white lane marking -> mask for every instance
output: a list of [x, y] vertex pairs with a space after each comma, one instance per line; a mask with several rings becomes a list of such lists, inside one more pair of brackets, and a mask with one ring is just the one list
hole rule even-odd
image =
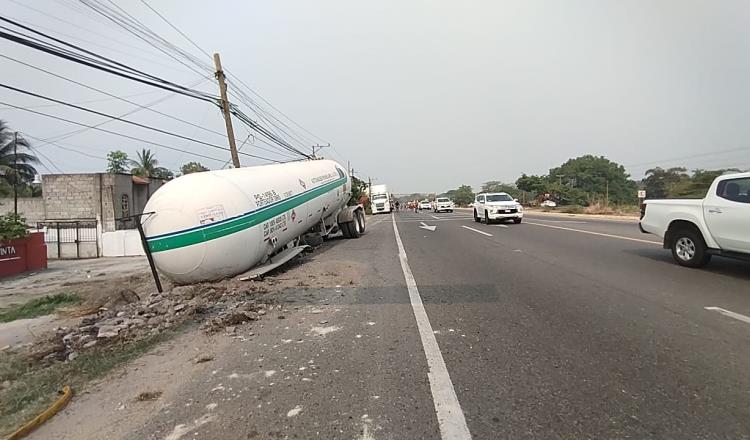
[[[418, 222], [416, 223], [423, 221], [423, 219], [417, 218], [405, 217], [401, 220], [397, 220], [397, 223], [403, 223]], [[470, 220], [474, 218], [472, 217], [453, 217], [449, 218], [441, 218], [438, 220], [433, 220], [436, 221], [447, 221], [466, 220]]]
[[433, 218], [434, 219], [439, 220], [442, 218], [432, 215], [429, 216]]
[[460, 227], [467, 229], [481, 234], [487, 236], [492, 237], [493, 235], [489, 233], [476, 229], [463, 225]]
[[436, 231], [434, 230], [438, 227], [435, 225], [428, 225], [423, 222], [420, 222], [420, 226], [418, 226], [422, 229], [430, 230], [431, 231]]
[[583, 230], [551, 225], [536, 223], [527, 221], [525, 224], [557, 229], [565, 230], [600, 236], [625, 240], [633, 241], [643, 243], [652, 244], [661, 246], [663, 243], [659, 242], [633, 238], [610, 234], [596, 232]]
[[584, 221], [568, 220], [552, 220], [544, 219], [536, 217], [532, 217], [534, 218], [534, 220], [547, 222], [554, 223], [567, 223], [580, 224], [584, 224], [589, 223]]
[[399, 256], [410, 299], [424, 351], [426, 356], [428, 369], [427, 373], [442, 440], [450, 440], [472, 439], [469, 431], [446, 366], [418, 290], [417, 285], [410, 268], [405, 250], [397, 228], [395, 217], [393, 217], [393, 227], [399, 252]]
[[734, 312], [718, 307], [703, 307], [707, 310], [716, 311], [722, 314], [746, 323], [750, 323], [750, 317]]
[[499, 226], [497, 227], [504, 228], [509, 228], [509, 226], [501, 224], [500, 224], [496, 226]]

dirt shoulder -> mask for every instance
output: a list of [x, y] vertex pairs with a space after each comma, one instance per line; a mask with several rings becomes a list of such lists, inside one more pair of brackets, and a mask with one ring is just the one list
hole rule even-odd
[[[3, 433], [31, 418], [57, 398], [55, 394], [63, 385], [73, 385], [76, 396], [64, 413], [75, 416], [55, 418], [69, 421], [62, 430], [68, 434], [57, 438], [112, 438], [102, 433], [115, 420], [137, 421], [139, 416], [147, 417], [154, 410], [148, 404], [170, 394], [174, 383], [201, 373], [203, 366], [199, 358], [240, 336], [237, 329], [260, 325], [269, 314], [284, 314], [283, 305], [288, 291], [303, 292], [307, 290], [356, 285], [360, 281], [362, 268], [355, 263], [334, 260], [316, 261], [316, 257], [337, 244], [336, 239], [301, 257], [274, 273], [256, 281], [223, 280], [218, 282], [176, 287], [166, 281], [164, 293], [157, 293], [143, 259], [125, 259], [120, 267], [116, 261], [95, 262], [78, 260], [77, 264], [68, 262], [52, 271], [13, 279], [9, 283], [15, 299], [26, 299], [70, 289], [85, 298], [82, 305], [62, 311], [55, 319], [49, 315], [34, 322], [33, 342], [19, 343], [3, 350], [0, 365], [0, 423]], [[27, 323], [7, 323], [30, 331]], [[107, 408], [107, 418], [101, 419], [102, 408]], [[45, 433], [35, 438], [50, 438]]]

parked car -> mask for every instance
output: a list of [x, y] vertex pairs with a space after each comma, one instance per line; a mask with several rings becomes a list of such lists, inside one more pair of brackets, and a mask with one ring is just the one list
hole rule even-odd
[[455, 206], [453, 202], [448, 198], [442, 197], [437, 197], [433, 203], [433, 211], [436, 213], [443, 211], [449, 212], [453, 212]]
[[545, 207], [554, 208], [557, 206], [556, 202], [555, 202], [551, 200], [545, 200], [540, 203], [541, 208], [542, 207]]
[[642, 232], [651, 233], [663, 238], [664, 249], [671, 249], [673, 257], [678, 264], [689, 267], [701, 267], [708, 263], [713, 255], [737, 258], [750, 261], [750, 173], [737, 173], [716, 177], [704, 199], [662, 200], [646, 200], [642, 207], [639, 225]]
[[502, 221], [510, 219], [517, 224], [522, 223], [523, 213], [523, 208], [521, 204], [507, 193], [502, 192], [500, 193], [486, 193], [478, 194], [475, 198], [473, 209], [474, 220], [479, 223], [483, 218], [487, 224], [497, 220]]
[[418, 210], [428, 210], [432, 209], [432, 206], [429, 200], [423, 200], [419, 202]]

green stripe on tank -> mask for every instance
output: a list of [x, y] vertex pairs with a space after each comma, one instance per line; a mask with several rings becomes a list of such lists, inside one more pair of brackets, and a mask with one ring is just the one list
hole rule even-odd
[[183, 232], [178, 231], [167, 236], [162, 236], [157, 238], [147, 239], [149, 248], [152, 253], [185, 247], [223, 237], [242, 231], [262, 223], [299, 206], [345, 183], [347, 178], [342, 178], [284, 200], [268, 207], [244, 214], [232, 220], [217, 224], [209, 224], [204, 227]]

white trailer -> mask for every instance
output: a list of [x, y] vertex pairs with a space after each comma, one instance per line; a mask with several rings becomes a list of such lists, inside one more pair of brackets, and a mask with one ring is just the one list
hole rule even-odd
[[179, 284], [219, 279], [237, 275], [263, 263], [277, 265], [282, 252], [289, 256], [291, 249], [302, 250], [303, 236], [320, 239], [340, 230], [346, 238], [357, 238], [365, 230], [365, 218], [362, 206], [347, 206], [351, 193], [351, 180], [339, 163], [328, 160], [314, 160], [281, 164], [230, 169], [189, 174], [170, 181], [156, 192], [147, 203], [141, 220], [147, 245], [157, 270]]

